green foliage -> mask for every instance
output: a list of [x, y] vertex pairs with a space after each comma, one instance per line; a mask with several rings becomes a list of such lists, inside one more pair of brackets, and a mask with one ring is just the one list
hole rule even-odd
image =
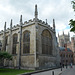
[[69, 24], [71, 29], [70, 31], [74, 32], [75, 34], [75, 20], [71, 19]]
[[11, 60], [12, 59], [12, 55], [8, 54], [10, 53], [4, 52], [0, 52], [0, 61], [2, 59], [6, 59]]
[[[72, 19], [68, 22], [71, 22], [69, 24], [71, 29], [70, 30], [70, 31], [75, 33], [75, 20]], [[74, 10], [75, 12], [75, 0], [74, 0], [72, 1], [71, 2]]]
[[71, 2], [74, 10], [75, 12], [75, 0], [74, 0], [72, 1]]

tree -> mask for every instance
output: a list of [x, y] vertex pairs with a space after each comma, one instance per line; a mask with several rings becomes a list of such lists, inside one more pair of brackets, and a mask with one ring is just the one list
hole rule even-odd
[[12, 59], [12, 55], [8, 54], [10, 53], [4, 52], [0, 52], [0, 60], [3, 59], [3, 60], [6, 59], [11, 60]]
[[8, 54], [10, 53], [0, 51], [0, 65], [3, 66], [4, 60], [4, 59], [8, 60], [12, 60], [12, 55]]
[[69, 24], [71, 29], [70, 30], [70, 31], [75, 33], [75, 20], [71, 19]]
[[[69, 23], [71, 30], [70, 31], [75, 33], [75, 20], [72, 19], [68, 22], [71, 22]], [[72, 1], [71, 2], [74, 10], [75, 12], [75, 0], [74, 0]]]
[[75, 12], [75, 0], [74, 0], [72, 1], [71, 2], [74, 10]]

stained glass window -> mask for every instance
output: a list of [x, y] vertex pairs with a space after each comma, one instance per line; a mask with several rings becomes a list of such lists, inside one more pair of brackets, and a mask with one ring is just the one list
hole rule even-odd
[[26, 53], [30, 53], [30, 32], [27, 31], [23, 33], [23, 53], [25, 54]]
[[17, 44], [18, 35], [16, 34], [14, 34], [13, 37], [13, 47], [12, 54], [16, 54]]
[[51, 55], [52, 53], [52, 38], [51, 34], [48, 30], [44, 30], [42, 33], [42, 54], [47, 54]]

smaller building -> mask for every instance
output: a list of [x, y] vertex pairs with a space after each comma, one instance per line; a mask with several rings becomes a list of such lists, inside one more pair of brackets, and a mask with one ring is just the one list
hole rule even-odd
[[68, 47], [71, 51], [72, 49], [73, 55], [73, 64], [75, 64], [75, 36], [74, 34], [72, 38], [71, 36], [71, 42], [70, 39], [70, 34], [68, 33], [69, 34], [64, 34], [64, 31], [62, 35], [59, 35], [58, 33], [58, 39], [59, 47], [64, 47], [64, 44], [67, 44], [67, 49]]
[[61, 60], [61, 64], [67, 65], [65, 64], [70, 65], [68, 64], [73, 63], [73, 54], [72, 49], [71, 51], [69, 47], [68, 49], [66, 45], [65, 47], [59, 47]]
[[71, 36], [71, 40], [68, 44], [67, 42], [67, 47], [70, 48], [74, 53], [75, 51], [75, 36], [73, 36], [72, 38]]
[[69, 34], [64, 34], [64, 31], [62, 35], [59, 35], [58, 33], [58, 37], [59, 47], [64, 47], [64, 44], [70, 42], [70, 34], [68, 33]]
[[67, 47], [71, 49], [73, 52], [74, 63], [75, 65], [75, 36], [73, 36], [72, 38], [71, 36], [71, 40], [68, 44], [67, 42]]

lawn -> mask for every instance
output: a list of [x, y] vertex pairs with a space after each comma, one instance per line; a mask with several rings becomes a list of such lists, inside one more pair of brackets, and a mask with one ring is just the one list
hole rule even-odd
[[33, 70], [25, 70], [13, 69], [0, 69], [0, 75], [15, 75], [28, 72], [33, 72]]

